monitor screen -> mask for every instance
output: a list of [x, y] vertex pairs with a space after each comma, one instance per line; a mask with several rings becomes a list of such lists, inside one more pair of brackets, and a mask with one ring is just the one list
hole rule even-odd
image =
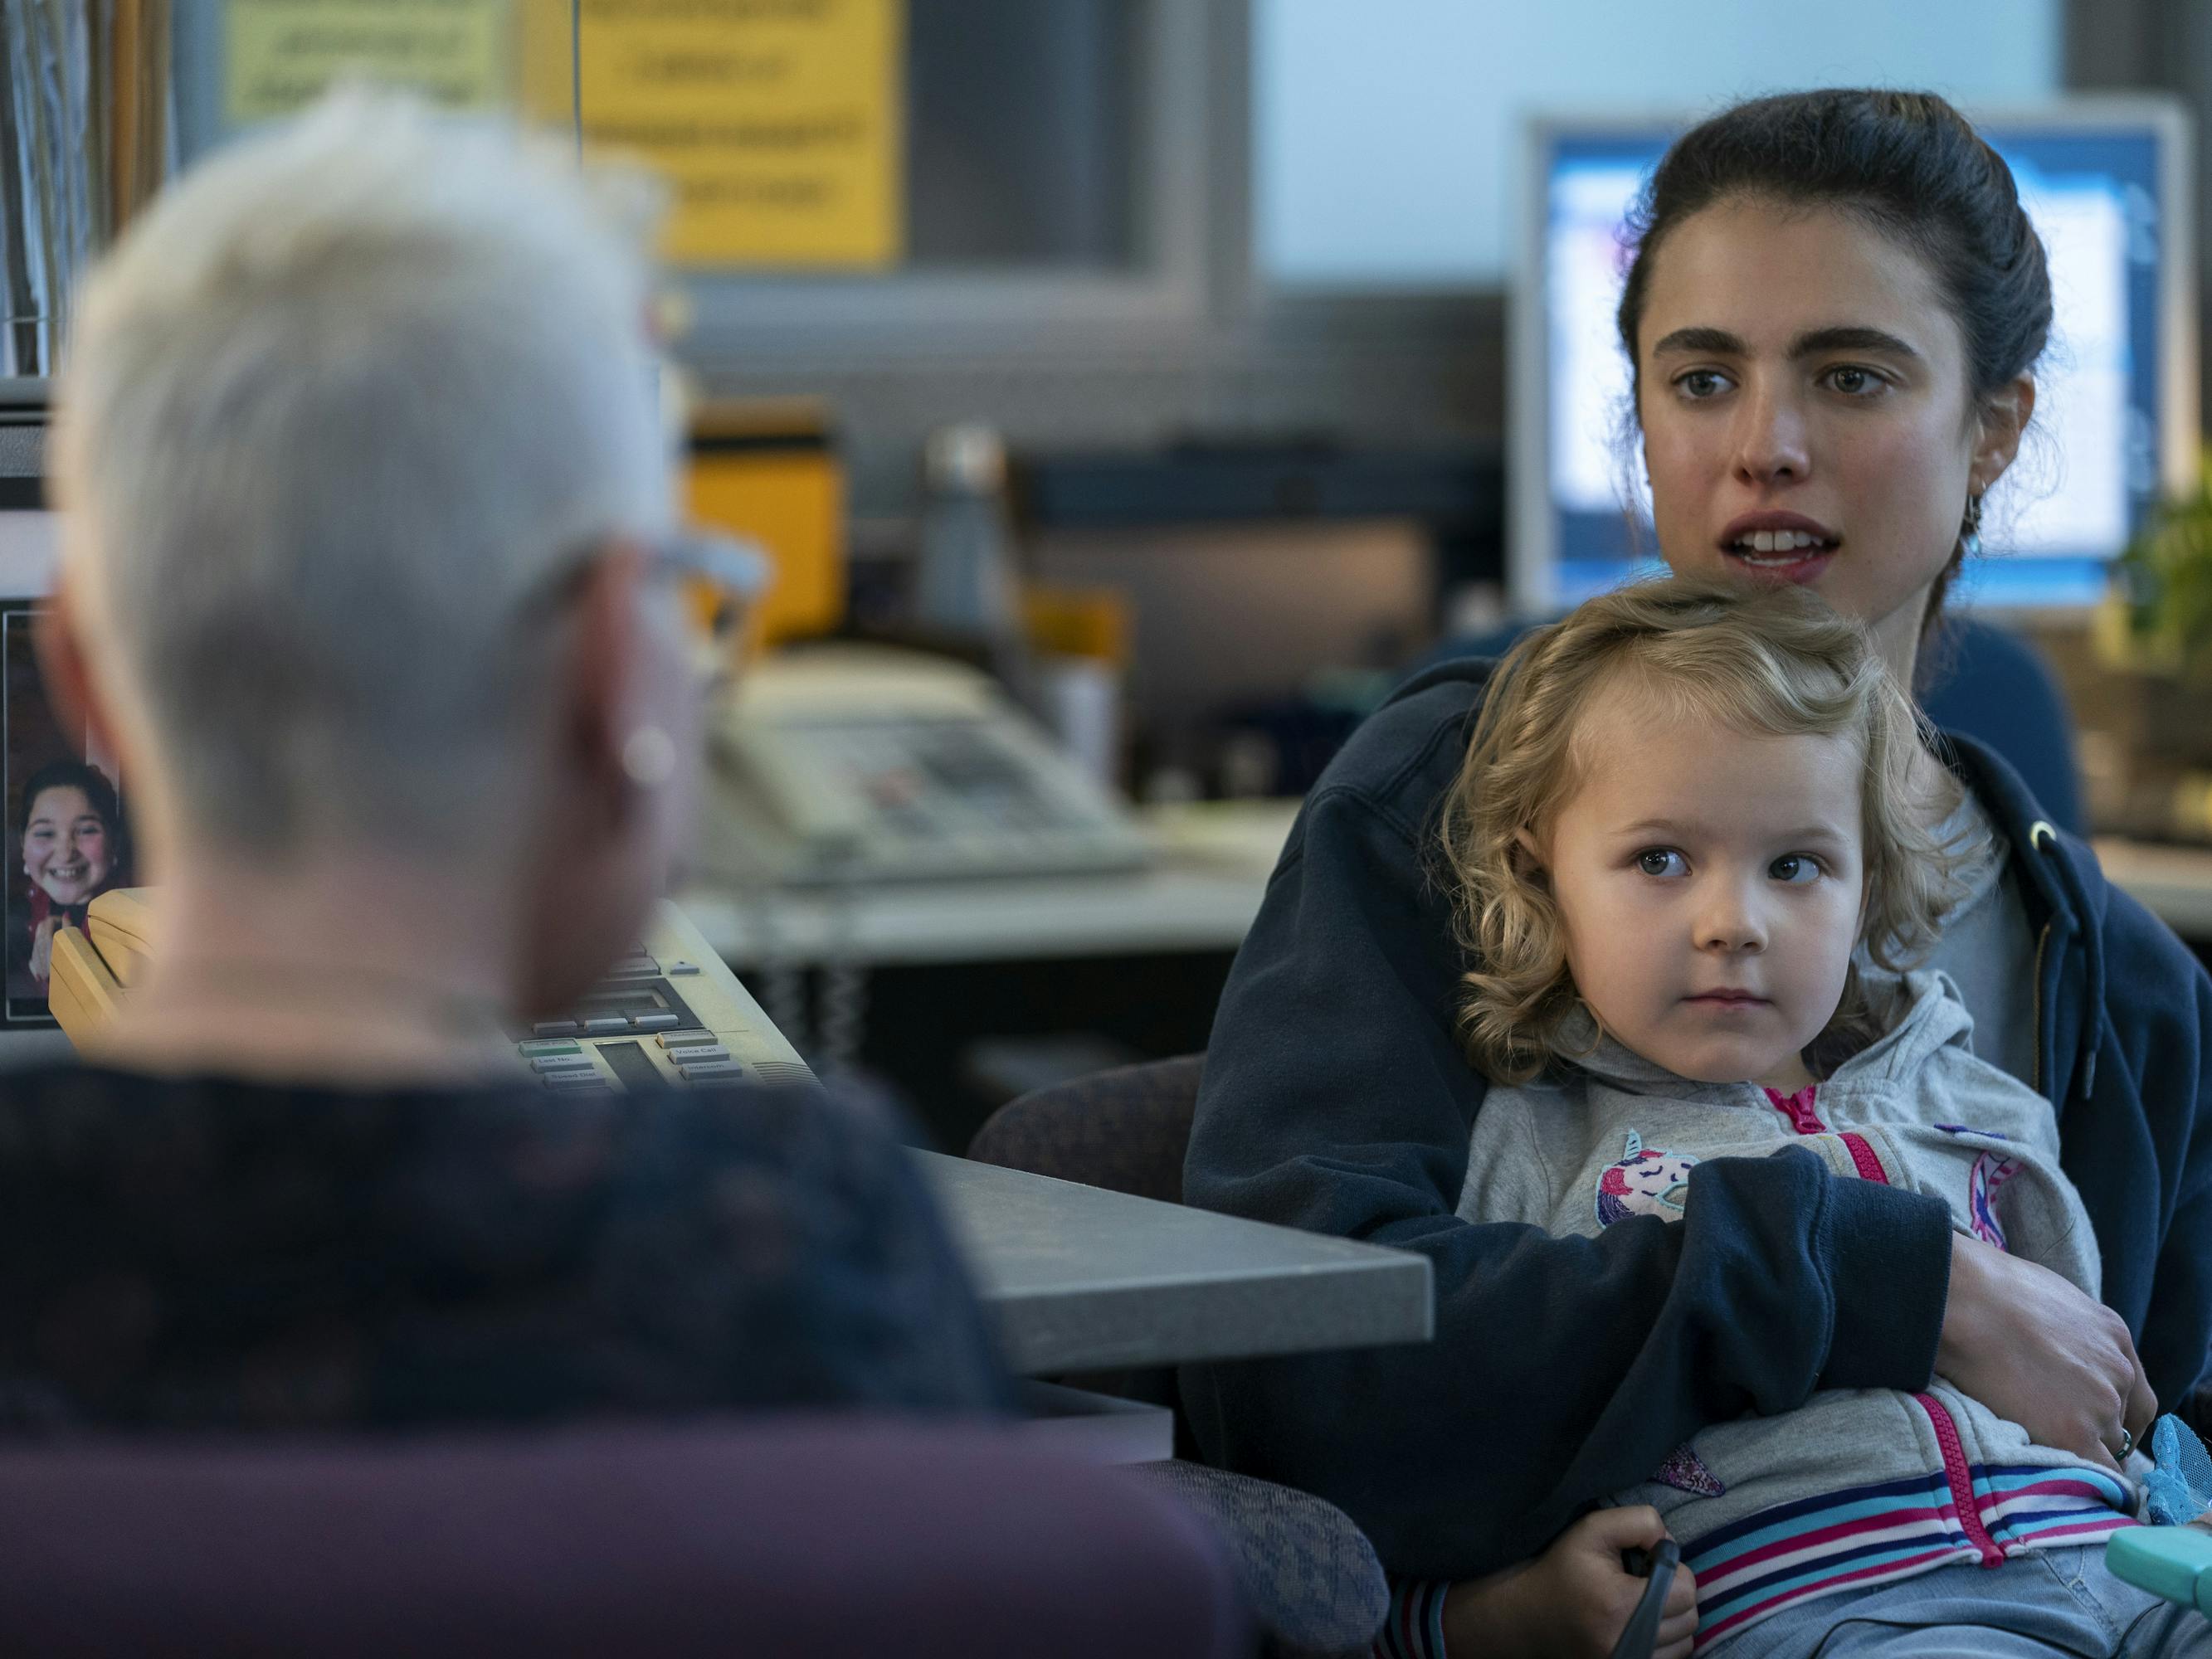
[[0, 962], [4, 962], [4, 995], [0, 995], [0, 1030], [50, 1026], [47, 969], [52, 934], [64, 925], [82, 925], [87, 907], [102, 890], [132, 884], [131, 844], [116, 767], [111, 758], [93, 751], [83, 730], [66, 727], [45, 694], [33, 639], [36, 615], [50, 586], [58, 544], [56, 516], [33, 507], [0, 507], [0, 799], [6, 812], [4, 880], [0, 880]]
[[[2033, 437], [1992, 499], [1984, 540], [1990, 555], [1965, 573], [1957, 592], [1964, 600], [2007, 607], [2090, 605], [2105, 592], [2108, 567], [2166, 489], [2185, 482], [2196, 441], [2193, 379], [2183, 381], [2194, 346], [2185, 332], [2187, 250], [2167, 233], [2179, 123], [2161, 112], [2132, 119], [2071, 112], [1978, 123], [2014, 173], [2025, 206], [2047, 246], [2055, 306], [2051, 343], [2039, 368]], [[1629, 374], [1614, 317], [1628, 259], [1626, 222], [1632, 204], [1679, 126], [1582, 125], [1549, 123], [1538, 131], [1534, 253], [1522, 297], [1521, 374], [1516, 450], [1515, 467], [1533, 469], [1518, 488], [1513, 597], [1525, 613], [1570, 605], [1657, 562], [1629, 408]]]

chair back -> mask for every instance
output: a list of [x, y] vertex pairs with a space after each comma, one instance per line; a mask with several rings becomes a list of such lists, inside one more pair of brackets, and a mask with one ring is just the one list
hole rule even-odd
[[1032, 1091], [998, 1109], [972, 1139], [967, 1156], [973, 1160], [1170, 1202], [1182, 1202], [1183, 1168], [1204, 1062], [1202, 1053], [1115, 1068]]
[[746, 1655], [1176, 1655], [1218, 1659], [1250, 1652], [1247, 1621], [1219, 1547], [1200, 1519], [1130, 1474], [1048, 1454], [1017, 1429], [807, 1414], [696, 1426], [504, 1432], [422, 1441], [76, 1440], [0, 1450], [0, 1651], [90, 1659], [318, 1655], [319, 1659], [462, 1659], [462, 1656]]

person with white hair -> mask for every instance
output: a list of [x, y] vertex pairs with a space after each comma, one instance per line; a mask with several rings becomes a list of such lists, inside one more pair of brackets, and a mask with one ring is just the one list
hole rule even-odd
[[916, 1176], [875, 1114], [817, 1091], [659, 1092], [580, 1102], [509, 1085], [512, 1022], [566, 1006], [632, 944], [689, 823], [702, 701], [677, 578], [698, 563], [678, 529], [651, 354], [647, 264], [575, 167], [499, 128], [437, 116], [404, 97], [354, 91], [217, 156], [160, 198], [88, 282], [58, 404], [54, 481], [64, 513], [63, 568], [40, 646], [52, 691], [121, 763], [143, 873], [163, 896], [152, 963], [86, 1066], [16, 1074], [0, 1094], [0, 1423], [227, 1426], [403, 1423], [840, 1402], [992, 1412], [1010, 1399], [983, 1319]]

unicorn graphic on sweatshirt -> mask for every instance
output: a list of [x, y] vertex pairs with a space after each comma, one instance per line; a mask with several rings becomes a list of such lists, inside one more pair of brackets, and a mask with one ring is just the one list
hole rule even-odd
[[1629, 1131], [1623, 1156], [1601, 1173], [1596, 1191], [1596, 1215], [1601, 1226], [1609, 1226], [1634, 1214], [1655, 1214], [1664, 1219], [1679, 1219], [1683, 1215], [1689, 1174], [1698, 1160], [1692, 1157], [1644, 1148], [1639, 1133]]

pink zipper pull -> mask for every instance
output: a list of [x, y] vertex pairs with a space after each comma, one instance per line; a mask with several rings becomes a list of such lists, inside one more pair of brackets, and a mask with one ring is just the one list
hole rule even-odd
[[1774, 1108], [1789, 1121], [1794, 1131], [1802, 1135], [1826, 1133], [1826, 1127], [1816, 1114], [1814, 1104], [1818, 1084], [1809, 1084], [1795, 1094], [1787, 1096], [1772, 1088], [1765, 1088], [1765, 1092]]

